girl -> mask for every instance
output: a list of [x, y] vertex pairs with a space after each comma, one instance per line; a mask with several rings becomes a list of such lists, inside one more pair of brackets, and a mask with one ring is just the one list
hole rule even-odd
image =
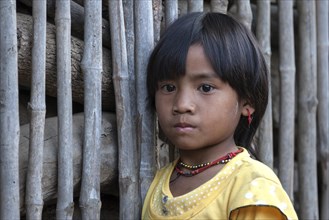
[[168, 28], [150, 56], [147, 75], [147, 87], [151, 105], [155, 108], [161, 129], [170, 142], [179, 149], [180, 157], [157, 172], [145, 199], [142, 215], [142, 219], [298, 219], [293, 206], [275, 174], [271, 169], [250, 157], [249, 152], [253, 152], [251, 146], [251, 142], [256, 130], [265, 111], [268, 97], [268, 72], [264, 58], [252, 34], [240, 23], [228, 15], [216, 13], [191, 13], [179, 18]]

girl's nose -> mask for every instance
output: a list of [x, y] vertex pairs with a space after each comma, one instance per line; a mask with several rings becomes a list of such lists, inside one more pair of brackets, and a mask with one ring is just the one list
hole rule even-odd
[[192, 92], [184, 91], [177, 91], [174, 101], [173, 106], [173, 114], [181, 114], [188, 113], [193, 114], [195, 111], [195, 104]]

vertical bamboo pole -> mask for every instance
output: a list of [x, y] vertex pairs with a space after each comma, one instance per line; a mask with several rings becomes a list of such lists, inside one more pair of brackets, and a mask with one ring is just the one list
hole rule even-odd
[[73, 167], [72, 132], [72, 102], [71, 79], [71, 27], [70, 4], [70, 0], [58, 0], [56, 3], [56, 9], [55, 13], [57, 48], [56, 52], [57, 56], [57, 106], [59, 114], [58, 117], [58, 185], [57, 190], [58, 194], [56, 213], [56, 219], [72, 219], [74, 209], [73, 196]]
[[202, 12], [203, 10], [204, 4], [204, 0], [188, 0], [188, 12]]
[[135, 62], [136, 78], [137, 98], [138, 126], [138, 145], [141, 153], [140, 172], [140, 179], [141, 197], [143, 201], [147, 191], [154, 177], [156, 167], [155, 158], [155, 119], [153, 111], [148, 106], [147, 100], [146, 79], [146, 75], [148, 59], [154, 44], [153, 25], [152, 1], [135, 1], [135, 40], [136, 38], [135, 46]]
[[4, 1], [0, 1], [0, 84], [0, 167], [0, 219], [20, 219], [19, 182], [19, 137], [20, 133], [19, 126], [18, 88], [17, 46], [16, 17], [16, 0], [8, 0]]
[[298, 144], [297, 142], [298, 150], [299, 185], [300, 207], [300, 215], [305, 219], [319, 219], [318, 206], [318, 196], [316, 160], [316, 119], [317, 99], [316, 88], [317, 84], [316, 79], [316, 36], [315, 5], [315, 1], [299, 0], [297, 3], [299, 27], [299, 48], [300, 50], [298, 60], [299, 67], [298, 84]]
[[140, 211], [141, 205], [139, 187], [138, 170], [138, 150], [136, 146], [136, 141], [133, 134], [135, 128], [131, 126], [132, 116], [132, 111], [130, 107], [133, 100], [131, 100], [129, 88], [131, 84], [129, 81], [130, 77], [129, 72], [126, 43], [124, 18], [123, 11], [122, 0], [113, 1], [109, 0], [109, 12], [111, 35], [112, 54], [113, 78], [116, 100], [116, 110], [117, 118], [119, 163], [118, 162], [119, 176], [120, 202], [120, 219], [138, 219], [140, 216]]
[[168, 27], [172, 22], [178, 18], [178, 0], [168, 0], [166, 1], [165, 2], [165, 26]]
[[278, 4], [279, 28], [279, 61], [280, 83], [281, 86], [280, 91], [280, 107], [279, 152], [279, 177], [283, 186], [292, 201], [293, 199], [294, 162], [295, 130], [295, 51], [293, 13], [293, 1], [279, 0]]
[[329, 140], [329, 126], [328, 128], [329, 116], [328, 112], [329, 106], [329, 96], [328, 92], [329, 83], [328, 74], [329, 70], [328, 65], [328, 50], [329, 46], [328, 37], [328, 10], [328, 1], [316, 1], [317, 29], [317, 65], [318, 79], [317, 83], [318, 91], [318, 100], [319, 100], [317, 116], [318, 132], [318, 152], [320, 164], [320, 172], [322, 175], [320, 194], [320, 219], [329, 219], [329, 187]]
[[179, 0], [179, 14], [180, 16], [185, 14], [189, 13], [188, 8], [189, 2], [185, 0], [183, 1]]
[[126, 46], [128, 71], [129, 93], [130, 99], [130, 103], [131, 119], [130, 126], [132, 126], [132, 137], [135, 142], [133, 146], [137, 146], [137, 103], [135, 71], [135, 50], [134, 17], [134, 1], [130, 0], [123, 0], [122, 2], [123, 6], [124, 28], [126, 42]]
[[161, 27], [162, 15], [162, 0], [152, 0], [153, 5], [153, 9], [154, 23], [153, 21], [154, 29], [154, 42], [158, 42], [160, 38]]
[[26, 203], [26, 213], [27, 219], [34, 219], [32, 220], [42, 219], [43, 200], [42, 189], [43, 161], [44, 131], [46, 109], [45, 98], [45, 81], [46, 59], [46, 25], [47, 21], [46, 14], [46, 1], [33, 0], [33, 30], [34, 34], [33, 38], [32, 59], [31, 99], [29, 105], [31, 122], [30, 123], [30, 139], [29, 154], [28, 167], [26, 181], [26, 193], [25, 197]]
[[[268, 79], [269, 83], [269, 87], [268, 104], [263, 118], [260, 124], [259, 133], [259, 146], [258, 151], [260, 160], [270, 167], [273, 167], [273, 146], [272, 111], [272, 105], [271, 82], [271, 76], [269, 73]], [[257, 0], [257, 16], [256, 35], [265, 57], [268, 69], [270, 69], [271, 52], [270, 37], [271, 28], [270, 27], [271, 18], [270, 7], [270, 0]]]
[[237, 16], [240, 21], [250, 29], [251, 29], [251, 25], [253, 17], [251, 9], [250, 0], [237, 0]]
[[84, 76], [84, 126], [85, 124], [84, 133], [83, 158], [81, 190], [80, 193], [80, 205], [83, 220], [92, 219], [100, 219], [100, 213], [101, 204], [100, 197], [100, 153], [101, 113], [101, 94], [102, 72], [102, 2], [98, 0], [85, 0], [84, 4], [85, 8], [85, 18], [84, 51], [81, 66]]
[[124, 28], [125, 33], [126, 45], [127, 56], [128, 74], [129, 78], [128, 78], [130, 86], [129, 85], [130, 91], [129, 93], [131, 98], [130, 105], [130, 107], [133, 120], [131, 122], [131, 126], [136, 129], [132, 131], [135, 140], [136, 136], [137, 128], [136, 130], [137, 124], [136, 126], [137, 120], [134, 118], [137, 118], [137, 106], [135, 75], [135, 53], [134, 55], [135, 49], [134, 18], [134, 1], [130, 0], [124, 0], [122, 1], [123, 7], [124, 24], [125, 30]]
[[213, 12], [217, 12], [226, 14], [227, 13], [228, 5], [228, 0], [211, 0], [210, 3], [211, 7], [211, 11]]
[[[135, 1], [129, 0], [123, 0], [122, 3], [117, 2], [115, 7], [113, 7], [114, 12], [109, 10], [111, 19], [117, 18], [122, 19], [119, 21], [116, 19], [112, 22], [116, 22], [111, 29], [114, 38], [112, 42], [112, 57], [112, 64], [114, 69], [114, 63], [121, 63], [122, 68], [117, 71], [113, 70], [113, 80], [116, 87], [121, 89], [116, 90], [116, 112], [122, 112], [125, 116], [122, 118], [118, 118], [121, 114], [121, 113], [117, 114], [117, 123], [120, 124], [119, 139], [121, 140], [119, 146], [123, 147], [122, 151], [119, 150], [119, 160], [120, 183], [123, 187], [120, 188], [120, 213], [121, 219], [135, 218], [139, 218], [141, 206], [140, 197], [140, 193], [138, 183], [139, 179], [138, 175], [139, 169], [139, 150], [137, 146], [137, 142], [138, 138], [136, 132], [138, 120], [137, 109], [136, 79], [135, 74], [135, 28], [134, 7]], [[132, 180], [130, 183], [126, 175], [132, 176]], [[129, 128], [129, 134], [120, 132], [125, 130], [126, 132]], [[121, 11], [121, 5], [117, 4], [123, 4], [123, 15]], [[125, 100], [121, 103], [122, 98], [119, 96], [124, 96]], [[128, 74], [127, 78], [124, 76], [121, 80], [120, 76], [126, 75]], [[123, 33], [122, 38], [117, 35]], [[128, 159], [132, 163], [126, 163]], [[123, 106], [123, 108], [118, 109], [119, 106]], [[130, 213], [129, 209], [134, 211]], [[125, 51], [125, 53], [121, 52], [120, 50]], [[122, 87], [118, 84], [122, 83]], [[124, 39], [127, 42], [124, 44]], [[126, 84], [126, 83], [128, 83], [128, 89]], [[129, 93], [125, 94], [127, 90]], [[136, 199], [131, 200], [132, 197]]]
[[280, 93], [280, 118], [279, 141], [279, 177], [283, 186], [292, 201], [294, 200], [293, 195], [294, 165], [295, 159], [294, 155], [295, 143], [294, 138], [295, 140], [295, 74], [296, 70], [295, 65], [295, 52], [293, 12], [293, 1], [280, 0], [278, 3], [279, 11], [278, 13], [279, 17], [279, 60], [280, 82], [281, 86]]

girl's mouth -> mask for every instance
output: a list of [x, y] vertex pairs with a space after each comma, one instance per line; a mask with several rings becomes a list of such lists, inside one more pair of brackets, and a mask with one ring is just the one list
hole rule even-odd
[[186, 123], [178, 123], [174, 125], [174, 127], [177, 131], [182, 132], [187, 132], [193, 130], [195, 127], [193, 125]]

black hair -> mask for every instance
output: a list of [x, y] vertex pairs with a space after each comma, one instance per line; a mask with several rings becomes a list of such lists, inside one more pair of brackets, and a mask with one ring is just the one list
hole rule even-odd
[[169, 26], [154, 49], [150, 57], [147, 70], [147, 85], [149, 104], [155, 109], [155, 95], [159, 81], [179, 78], [185, 74], [186, 59], [189, 47], [196, 44], [203, 46], [205, 53], [213, 68], [221, 79], [229, 84], [237, 93], [240, 100], [244, 100], [255, 109], [250, 127], [247, 121], [247, 117], [241, 116], [240, 120], [235, 131], [234, 136], [235, 143], [246, 148], [250, 151], [254, 152], [251, 147], [251, 143], [260, 122], [265, 112], [268, 100], [268, 70], [265, 59], [252, 33], [241, 23], [229, 15], [218, 13], [207, 13], [198, 12], [185, 15], [179, 18]]

